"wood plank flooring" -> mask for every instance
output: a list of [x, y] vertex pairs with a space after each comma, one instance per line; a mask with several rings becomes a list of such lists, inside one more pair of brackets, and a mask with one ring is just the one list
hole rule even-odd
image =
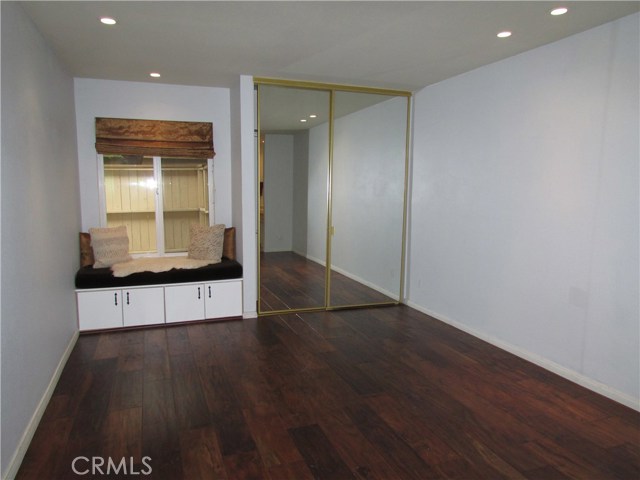
[[[323, 307], [325, 300], [325, 267], [293, 252], [271, 252], [261, 253], [260, 262], [260, 302], [261, 312], [286, 310], [319, 307]], [[331, 274], [330, 302], [331, 306], [347, 306], [393, 302], [392, 298], [347, 277], [333, 270]]]
[[[139, 478], [168, 479], [297, 479], [640, 479], [640, 414], [407, 307], [395, 307], [268, 317], [238, 321], [205, 323], [80, 336], [19, 471], [17, 479]], [[70, 466], [77, 456], [132, 460], [135, 472], [143, 470], [142, 457], [149, 457], [152, 475], [74, 475]]]

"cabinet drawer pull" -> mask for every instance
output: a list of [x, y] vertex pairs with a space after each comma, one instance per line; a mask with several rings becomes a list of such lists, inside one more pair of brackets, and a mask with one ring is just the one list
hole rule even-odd
[[199, 286], [198, 289], [198, 299], [201, 299], [201, 290]]
[[117, 306], [118, 304], [118, 296], [117, 292], [115, 293], [114, 294], [114, 305]]
[[130, 304], [129, 299], [129, 292], [127, 292], [126, 297], [126, 302], [128, 306]]
[[211, 286], [208, 286], [208, 294], [209, 298], [212, 298]]

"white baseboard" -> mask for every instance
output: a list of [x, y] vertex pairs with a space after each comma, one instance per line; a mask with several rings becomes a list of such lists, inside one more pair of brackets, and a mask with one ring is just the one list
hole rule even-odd
[[[333, 272], [334, 271], [348, 278], [364, 285], [367, 287], [395, 300], [398, 301], [398, 295], [383, 288], [347, 271], [332, 264], [331, 268]], [[308, 259], [309, 260], [319, 264], [324, 267], [326, 266], [325, 262], [322, 260], [312, 256], [297, 252], [294, 252]]]
[[41, 419], [52, 396], [63, 370], [79, 336], [79, 331], [76, 331], [70, 340], [68, 345], [61, 358], [45, 391], [21, 438], [15, 451], [10, 461], [3, 480], [14, 480]]
[[253, 311], [249, 312], [243, 312], [243, 319], [255, 318], [259, 317], [258, 316], [257, 312]]
[[326, 267], [326, 265], [325, 261], [319, 258], [300, 252], [295, 251], [293, 252], [297, 254], [308, 259], [309, 260], [314, 262], [322, 266], [322, 267]]
[[332, 265], [332, 270], [342, 275], [363, 285], [384, 295], [391, 298], [396, 301], [399, 301], [399, 297], [397, 293], [394, 293], [387, 290], [360, 277], [338, 267]]
[[440, 321], [441, 321], [508, 352], [533, 363], [566, 379], [602, 395], [635, 410], [640, 411], [640, 400], [577, 372], [538, 355], [516, 346], [510, 344], [492, 336], [471, 328], [463, 324], [432, 311], [412, 302], [407, 302], [407, 305]]

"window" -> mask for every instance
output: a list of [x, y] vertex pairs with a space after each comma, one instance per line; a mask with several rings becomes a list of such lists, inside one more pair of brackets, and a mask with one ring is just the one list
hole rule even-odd
[[131, 254], [166, 254], [186, 252], [189, 245], [189, 228], [192, 223], [207, 225], [213, 224], [213, 207], [210, 201], [213, 197], [209, 180], [211, 178], [212, 160], [164, 157], [151, 157], [139, 155], [99, 155], [103, 174], [102, 183], [104, 187], [101, 201], [104, 224], [109, 227], [123, 225], [127, 226]]
[[163, 213], [163, 224], [165, 252], [186, 252], [189, 245], [189, 226], [193, 223], [204, 225], [210, 225], [209, 205], [208, 170], [207, 161], [193, 160], [189, 159], [161, 158]]
[[213, 128], [212, 123], [108, 118], [96, 118], [96, 150], [98, 154], [100, 178], [100, 201], [102, 224], [106, 226], [126, 225], [130, 241], [130, 252], [134, 254], [179, 254], [188, 250], [190, 224], [212, 225], [214, 221], [213, 214]]

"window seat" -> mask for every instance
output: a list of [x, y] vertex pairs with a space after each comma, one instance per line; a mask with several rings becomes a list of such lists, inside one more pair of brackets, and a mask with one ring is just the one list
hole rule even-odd
[[[242, 285], [243, 266], [235, 260], [235, 228], [225, 228], [223, 249], [221, 262], [191, 269], [181, 262], [167, 262], [163, 267], [154, 261], [143, 265], [156, 271], [135, 271], [125, 276], [115, 276], [111, 268], [94, 268], [95, 259], [89, 234], [80, 232], [81, 268], [76, 272], [75, 280], [79, 330], [83, 332], [101, 330], [216, 319], [242, 318], [243, 310]], [[186, 268], [174, 268], [183, 264]]]
[[163, 272], [145, 272], [135, 273], [122, 277], [114, 277], [110, 268], [95, 268], [91, 266], [82, 267], [77, 272], [75, 278], [75, 285], [77, 289], [95, 289], [138, 286], [159, 285], [182, 283], [204, 282], [221, 280], [238, 279], [242, 278], [242, 265], [236, 261], [223, 257], [222, 262], [193, 269], [174, 269]]

